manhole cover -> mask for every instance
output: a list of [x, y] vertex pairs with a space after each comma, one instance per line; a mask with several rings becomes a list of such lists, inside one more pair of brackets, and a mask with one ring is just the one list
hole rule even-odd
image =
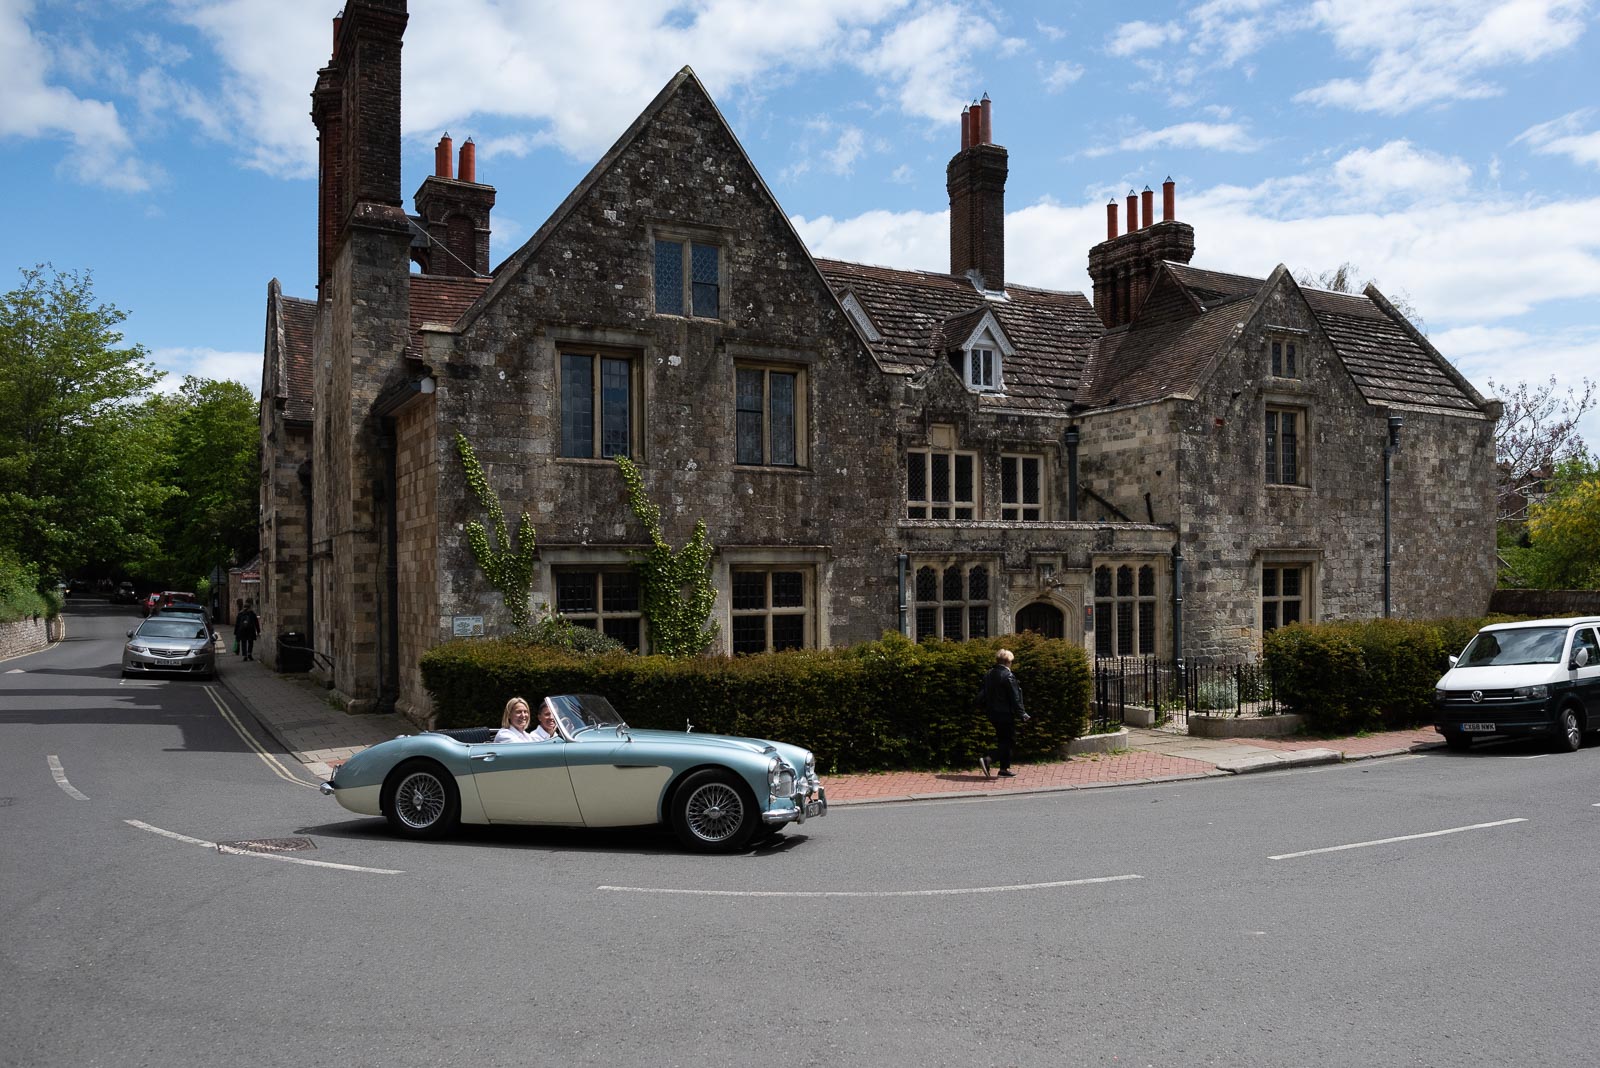
[[266, 853], [278, 853], [309, 850], [317, 848], [310, 839], [301, 837], [247, 840], [216, 843], [220, 850]]

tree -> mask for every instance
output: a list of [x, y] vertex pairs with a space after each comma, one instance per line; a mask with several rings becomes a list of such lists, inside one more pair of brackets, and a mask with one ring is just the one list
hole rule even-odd
[[94, 298], [92, 275], [40, 266], [22, 270], [22, 285], [0, 297], [0, 545], [12, 547], [23, 561], [36, 563], [45, 575], [69, 574], [108, 554], [110, 547], [135, 552], [151, 543], [146, 518], [163, 493], [150, 477], [156, 459], [137, 411], [144, 394], [161, 377], [139, 345], [125, 346], [118, 328], [127, 314]]
[[1562, 464], [1586, 457], [1586, 447], [1576, 425], [1596, 405], [1596, 385], [1586, 377], [1562, 391], [1553, 375], [1547, 382], [1531, 386], [1523, 381], [1507, 391], [1490, 378], [1487, 383], [1491, 394], [1503, 393], [1504, 412], [1496, 428], [1496, 460], [1499, 473], [1497, 492], [1497, 518], [1503, 526], [1510, 525], [1513, 539], [1521, 532], [1517, 528], [1528, 519], [1528, 505], [1543, 494], [1543, 484]]
[[1527, 546], [1501, 549], [1521, 582], [1536, 589], [1600, 589], [1600, 511], [1600, 467], [1582, 457], [1559, 463], [1546, 485], [1548, 491], [1543, 501], [1529, 506]]
[[147, 406], [154, 419], [165, 419], [163, 478], [172, 491], [163, 508], [162, 534], [171, 575], [194, 579], [208, 576], [217, 566], [248, 561], [258, 550], [259, 428], [256, 402], [239, 382], [210, 380], [187, 376], [176, 399]]

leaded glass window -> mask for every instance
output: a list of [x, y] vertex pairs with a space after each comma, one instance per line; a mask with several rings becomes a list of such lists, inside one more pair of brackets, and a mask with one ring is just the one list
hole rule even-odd
[[963, 640], [990, 636], [990, 569], [983, 563], [953, 563], [937, 567], [929, 564], [920, 565], [915, 573], [914, 590], [915, 639], [920, 642], [934, 639]]

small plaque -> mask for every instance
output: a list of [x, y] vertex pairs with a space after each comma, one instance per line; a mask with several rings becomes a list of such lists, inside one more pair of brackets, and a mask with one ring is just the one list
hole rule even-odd
[[458, 637], [480, 637], [484, 635], [484, 624], [483, 617], [478, 615], [457, 615], [452, 617], [453, 623], [453, 636]]

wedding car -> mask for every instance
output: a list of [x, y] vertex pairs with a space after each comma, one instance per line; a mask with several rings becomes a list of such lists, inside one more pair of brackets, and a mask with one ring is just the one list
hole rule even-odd
[[827, 802], [811, 751], [784, 743], [739, 737], [630, 728], [604, 697], [586, 694], [546, 697], [556, 715], [557, 733], [546, 741], [494, 743], [495, 728], [440, 730], [398, 737], [357, 753], [319, 788], [353, 813], [384, 817], [401, 836], [427, 838], [446, 835], [460, 823], [589, 827], [668, 825], [687, 849], [703, 852], [738, 851], [760, 833], [827, 814]]

